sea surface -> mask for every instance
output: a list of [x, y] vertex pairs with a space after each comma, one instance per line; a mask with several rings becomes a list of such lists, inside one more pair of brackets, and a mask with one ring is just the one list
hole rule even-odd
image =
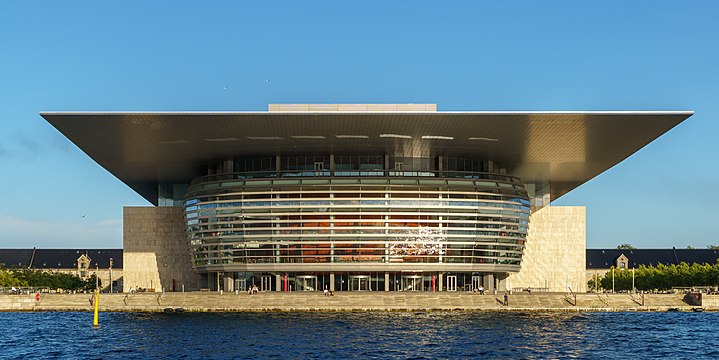
[[396, 358], [419, 359], [452, 358], [586, 358], [609, 359], [658, 358], [719, 359], [719, 313], [492, 313], [470, 312], [338, 313], [100, 313], [100, 328], [93, 329], [91, 312], [6, 312], [0, 314], [0, 358], [146, 359], [151, 358], [176, 359], [309, 358]]

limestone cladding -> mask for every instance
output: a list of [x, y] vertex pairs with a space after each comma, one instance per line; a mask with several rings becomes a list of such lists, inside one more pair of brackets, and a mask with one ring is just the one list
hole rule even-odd
[[184, 290], [197, 290], [199, 286], [199, 278], [192, 268], [184, 227], [182, 208], [178, 207], [124, 207], [123, 240], [124, 244], [123, 261], [123, 290], [127, 292], [138, 288], [153, 289], [157, 291], [182, 291], [184, 285]]
[[587, 287], [586, 268], [586, 208], [578, 206], [546, 206], [534, 212], [530, 217], [529, 229], [520, 272], [509, 276], [508, 287], [516, 290], [529, 288], [540, 289], [556, 292], [569, 292], [569, 287], [576, 292], [585, 292]]

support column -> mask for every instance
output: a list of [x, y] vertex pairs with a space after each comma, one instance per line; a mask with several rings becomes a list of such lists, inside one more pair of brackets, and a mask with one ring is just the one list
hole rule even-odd
[[227, 275], [224, 277], [223, 284], [224, 291], [229, 292], [235, 291], [234, 290], [234, 279], [232, 275], [231, 276], [232, 273], [229, 274], [231, 275]]
[[282, 276], [279, 274], [275, 274], [275, 291], [277, 292], [281, 292], [282, 288]]
[[441, 273], [438, 273], [438, 290], [436, 291], [442, 291], [443, 287], [443, 273], [439, 272]]
[[499, 292], [504, 292], [509, 290], [508, 285], [508, 274], [504, 273], [500, 273], [502, 274], [497, 274], [497, 287]]
[[494, 276], [493, 272], [489, 274], [485, 274], [483, 278], [483, 284], [486, 292], [490, 293], [494, 291], [495, 289], [494, 282], [495, 284]]
[[330, 281], [329, 287], [330, 291], [334, 292], [335, 290], [335, 275], [334, 273], [330, 273], [330, 277], [329, 275]]
[[389, 272], [385, 272], [384, 277], [384, 291], [387, 292], [388, 292], [390, 288], [390, 284], [389, 283], [390, 279]]

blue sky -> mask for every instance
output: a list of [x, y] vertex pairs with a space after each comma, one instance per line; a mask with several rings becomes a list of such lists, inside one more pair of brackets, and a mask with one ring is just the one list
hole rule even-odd
[[122, 206], [148, 204], [74, 146], [37, 114], [41, 111], [265, 110], [268, 103], [339, 103], [437, 103], [440, 110], [695, 110], [695, 115], [633, 156], [556, 201], [556, 205], [587, 205], [587, 245], [594, 248], [629, 243], [642, 248], [719, 244], [716, 227], [719, 222], [719, 141], [719, 45], [719, 1], [570, 1], [442, 2], [276, 2], [86, 1], [2, 1], [0, 11], [0, 247], [122, 247]]

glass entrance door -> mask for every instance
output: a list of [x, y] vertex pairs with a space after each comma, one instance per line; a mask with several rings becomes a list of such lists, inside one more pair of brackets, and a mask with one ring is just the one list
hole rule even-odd
[[271, 291], [272, 289], [272, 276], [268, 275], [263, 275], [261, 279], [261, 291]]
[[349, 277], [350, 281], [350, 291], [368, 291], [370, 283], [370, 275], [354, 275]]
[[295, 287], [296, 291], [317, 291], [317, 276], [309, 275], [298, 275], [295, 279]]
[[481, 286], [481, 277], [477, 275], [473, 275], [472, 278], [472, 291], [479, 291], [479, 290]]
[[447, 276], [447, 291], [457, 291], [457, 276], [453, 275], [451, 276]]
[[401, 286], [402, 291], [423, 291], [424, 287], [423, 276], [421, 275], [406, 275], [402, 277], [402, 288]]
[[235, 282], [235, 289], [239, 291], [246, 291], [246, 279], [242, 278], [244, 279], [236, 279]]

